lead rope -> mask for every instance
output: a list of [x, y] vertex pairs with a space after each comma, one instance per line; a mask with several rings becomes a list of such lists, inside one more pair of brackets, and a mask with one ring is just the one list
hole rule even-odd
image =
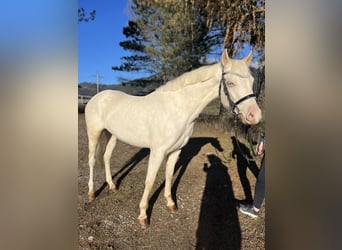
[[250, 127], [249, 126], [247, 133], [247, 140], [250, 146], [252, 153], [254, 157], [258, 157], [259, 156], [256, 151], [253, 144], [252, 140], [251, 131]]
[[[236, 140], [236, 144], [238, 149], [240, 153], [244, 158], [247, 162], [249, 165], [251, 161], [254, 162], [255, 162], [255, 159], [254, 158], [250, 158], [248, 155], [244, 154], [244, 153], [240, 147], [238, 139], [237, 128], [237, 115], [234, 115], [234, 127], [233, 125], [234, 135]], [[253, 146], [249, 141], [251, 148], [251, 149], [253, 153], [254, 156], [254, 151]]]

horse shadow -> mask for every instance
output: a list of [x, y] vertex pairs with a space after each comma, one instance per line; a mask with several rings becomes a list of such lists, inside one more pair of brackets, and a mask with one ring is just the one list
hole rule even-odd
[[[178, 159], [175, 165], [174, 174], [175, 178], [171, 190], [171, 194], [177, 208], [177, 202], [176, 195], [177, 191], [180, 181], [184, 174], [190, 162], [199, 152], [203, 146], [209, 143], [217, 150], [221, 152], [224, 151], [220, 144], [217, 138], [209, 137], [194, 137], [189, 139], [188, 143], [183, 147]], [[165, 181], [163, 181], [153, 194], [149, 200], [149, 205], [147, 210], [147, 214], [148, 218], [151, 218], [153, 207], [155, 203], [161, 192], [165, 186]]]
[[234, 136], [231, 137], [231, 138], [233, 146], [232, 154], [232, 158], [236, 159], [237, 163], [237, 168], [241, 184], [243, 188], [245, 196], [245, 203], [252, 204], [253, 202], [251, 187], [250, 183], [247, 177], [247, 169], [249, 169], [255, 177], [256, 179], [259, 173], [259, 169], [256, 163], [251, 154], [250, 150]]
[[[190, 162], [199, 152], [203, 146], [209, 143], [218, 151], [222, 152], [223, 150], [217, 138], [209, 137], [196, 137], [194, 138], [190, 138], [188, 143], [183, 147], [179, 157], [175, 165], [174, 176], [177, 175], [173, 183], [171, 191], [172, 196], [177, 206], [176, 192], [181, 179], [185, 172], [187, 167]], [[134, 168], [138, 163], [150, 154], [150, 150], [148, 148], [144, 148], [139, 151], [128, 161], [124, 165], [119, 171], [112, 175], [112, 179], [113, 179], [119, 176], [115, 184], [118, 189], [124, 179]], [[161, 192], [165, 186], [165, 179], [151, 196], [149, 200], [149, 205], [147, 210], [147, 214], [148, 218], [151, 218], [153, 207]], [[105, 181], [100, 188], [95, 191], [95, 197], [98, 197], [108, 185]]]
[[205, 162], [203, 169], [207, 176], [206, 179], [205, 189], [203, 193], [199, 218], [198, 228], [196, 234], [197, 240], [196, 249], [241, 249], [241, 232], [240, 225], [236, 208], [236, 202], [234, 198], [232, 183], [226, 167], [218, 157], [214, 155], [208, 155], [209, 165]]
[[[136, 165], [146, 157], [149, 155], [150, 151], [151, 150], [147, 148], [143, 148], [137, 152], [131, 159], [127, 161], [121, 169], [113, 175], [112, 174], [112, 179], [116, 178], [119, 174], [122, 174], [118, 178], [115, 184], [118, 190], [121, 184], [121, 183], [126, 176], [133, 170]], [[104, 182], [100, 188], [95, 192], [95, 197], [99, 196], [102, 192], [108, 185], [107, 182]]]

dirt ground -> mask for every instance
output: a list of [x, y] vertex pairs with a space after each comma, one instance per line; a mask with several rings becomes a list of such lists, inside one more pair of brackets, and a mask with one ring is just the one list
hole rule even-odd
[[[94, 182], [97, 198], [89, 203], [87, 196], [88, 188], [87, 141], [84, 114], [79, 114], [79, 162], [78, 185], [79, 249], [265, 249], [265, 207], [264, 203], [259, 218], [253, 219], [239, 212], [236, 208], [237, 201], [242, 200], [251, 192], [254, 194], [255, 177], [250, 169], [254, 169], [241, 156], [241, 151], [234, 151], [237, 144], [233, 144], [230, 134], [203, 123], [197, 123], [192, 137], [187, 145], [183, 149], [175, 168], [172, 190], [178, 208], [176, 212], [171, 213], [167, 210], [164, 196], [165, 164], [161, 167], [154, 184], [150, 199], [148, 213], [150, 220], [150, 226], [146, 229], [141, 229], [137, 222], [139, 211], [139, 203], [143, 192], [148, 160], [149, 150], [133, 147], [119, 142], [114, 150], [111, 162], [111, 168], [114, 182], [119, 190], [115, 193], [107, 192], [104, 169], [95, 168]], [[250, 187], [250, 192], [247, 183], [242, 184], [238, 171], [246, 174]], [[239, 144], [242, 151], [248, 153], [248, 149], [243, 144]], [[257, 159], [257, 167], [261, 159]], [[230, 156], [235, 155], [235, 160]]]

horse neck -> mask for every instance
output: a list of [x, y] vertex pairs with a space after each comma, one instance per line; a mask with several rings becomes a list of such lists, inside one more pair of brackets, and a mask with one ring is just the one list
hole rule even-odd
[[211, 66], [215, 68], [215, 74], [209, 79], [205, 81], [195, 84], [189, 85], [177, 91], [179, 95], [183, 96], [183, 98], [178, 98], [180, 103], [178, 104], [192, 111], [190, 115], [194, 117], [193, 119], [197, 118], [197, 117], [202, 111], [211, 101], [219, 96], [219, 86], [221, 78], [221, 68], [220, 64], [216, 64]]
[[176, 78], [167, 82], [167, 83], [155, 90], [158, 92], [178, 91], [180, 89], [185, 88], [190, 85], [200, 84], [213, 78], [213, 77], [217, 77], [218, 72], [221, 72], [221, 67], [220, 63], [219, 63], [211, 65], [203, 66], [197, 69], [187, 72]]

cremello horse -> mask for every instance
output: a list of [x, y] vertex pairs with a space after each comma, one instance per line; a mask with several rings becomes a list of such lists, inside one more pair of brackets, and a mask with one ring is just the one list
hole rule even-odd
[[174, 211], [176, 207], [171, 195], [171, 185], [175, 164], [183, 146], [186, 145], [193, 131], [195, 120], [210, 101], [220, 96], [221, 102], [226, 108], [230, 106], [235, 113], [239, 115], [243, 122], [249, 124], [257, 124], [261, 118], [261, 111], [256, 102], [252, 87], [254, 79], [251, 75], [248, 67], [251, 62], [253, 56], [252, 50], [248, 56], [241, 60], [234, 60], [229, 58], [225, 49], [222, 55], [222, 59], [220, 63], [202, 67], [175, 78], [148, 95], [139, 97], [128, 95], [122, 92], [107, 90], [99, 93], [90, 100], [85, 109], [85, 115], [89, 145], [89, 165], [90, 169], [88, 198], [94, 200], [93, 169], [94, 171], [96, 148], [102, 131], [107, 130], [111, 135], [104, 154], [104, 162], [107, 182], [110, 190], [114, 191], [116, 187], [112, 180], [110, 169], [110, 159], [117, 140], [139, 147], [150, 148], [150, 154], [144, 192], [140, 204], [140, 214], [138, 218], [140, 224], [144, 229], [149, 225], [146, 213], [149, 195], [157, 173], [164, 158], [167, 157], [165, 183], [165, 196], [169, 210]]

